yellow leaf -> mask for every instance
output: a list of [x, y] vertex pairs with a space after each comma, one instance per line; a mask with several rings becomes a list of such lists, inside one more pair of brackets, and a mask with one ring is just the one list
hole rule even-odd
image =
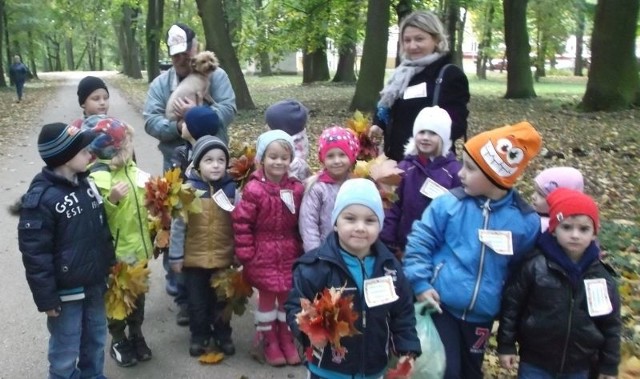
[[203, 354], [199, 357], [198, 361], [203, 364], [216, 364], [220, 362], [224, 359], [224, 355], [223, 353], [215, 352], [211, 352]]

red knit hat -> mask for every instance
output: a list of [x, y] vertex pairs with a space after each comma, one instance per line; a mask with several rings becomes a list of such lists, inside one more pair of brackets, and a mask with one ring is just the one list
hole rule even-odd
[[592, 219], [594, 226], [594, 231], [596, 235], [599, 228], [599, 215], [598, 208], [595, 202], [590, 196], [578, 191], [566, 188], [559, 188], [550, 193], [547, 198], [550, 209], [549, 232], [553, 232], [560, 222], [569, 217], [580, 215], [585, 215]]
[[329, 150], [333, 148], [338, 148], [346, 154], [352, 164], [355, 163], [360, 148], [359, 143], [355, 135], [349, 130], [339, 126], [333, 126], [323, 131], [318, 141], [319, 145], [319, 149], [318, 150], [320, 162], [324, 163], [324, 161]]

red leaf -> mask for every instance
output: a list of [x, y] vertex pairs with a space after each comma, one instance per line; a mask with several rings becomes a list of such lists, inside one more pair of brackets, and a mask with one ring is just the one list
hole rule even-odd
[[411, 359], [406, 359], [404, 360], [400, 360], [395, 368], [388, 370], [386, 378], [389, 379], [400, 379], [409, 378], [411, 373], [412, 368]]

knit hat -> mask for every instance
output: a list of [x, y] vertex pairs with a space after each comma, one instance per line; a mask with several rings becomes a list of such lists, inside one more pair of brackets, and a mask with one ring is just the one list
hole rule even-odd
[[291, 135], [297, 134], [305, 128], [308, 117], [308, 109], [301, 103], [295, 100], [283, 100], [272, 105], [265, 111], [265, 120], [268, 126], [272, 130], [282, 130]]
[[451, 132], [452, 121], [447, 111], [437, 106], [432, 107], [426, 107], [421, 110], [414, 121], [413, 130], [413, 138], [411, 138], [405, 146], [405, 155], [417, 155], [419, 151], [418, 150], [415, 143], [415, 139], [418, 134], [423, 131], [431, 131], [438, 135], [442, 140], [442, 156], [447, 156], [451, 148], [452, 143], [450, 138]]
[[183, 53], [191, 49], [193, 40], [195, 37], [195, 32], [190, 28], [186, 25], [181, 23], [176, 23], [170, 27], [167, 33], [167, 45], [169, 53], [172, 56], [178, 54]]
[[592, 219], [594, 226], [594, 231], [596, 235], [599, 228], [599, 215], [598, 208], [595, 202], [590, 196], [578, 191], [566, 188], [558, 188], [548, 195], [547, 199], [550, 209], [549, 230], [552, 234], [561, 221], [569, 217], [580, 215], [585, 215]]
[[360, 148], [358, 140], [352, 132], [340, 126], [333, 126], [323, 131], [318, 141], [319, 145], [319, 150], [318, 150], [320, 162], [324, 163], [327, 153], [334, 148], [338, 148], [344, 152], [348, 157], [351, 164], [355, 163]]
[[78, 101], [81, 106], [85, 103], [86, 99], [96, 90], [103, 89], [109, 93], [108, 89], [104, 81], [98, 77], [92, 76], [86, 76], [79, 82], [77, 90]]
[[51, 123], [43, 126], [38, 137], [38, 150], [41, 157], [47, 165], [52, 168], [61, 166], [73, 158], [83, 149], [94, 140], [95, 134], [90, 131], [82, 130], [76, 127], [62, 123]]
[[341, 185], [336, 197], [331, 217], [332, 225], [335, 225], [337, 219], [340, 213], [347, 207], [351, 205], [357, 204], [365, 206], [369, 208], [374, 212], [378, 219], [380, 227], [382, 230], [384, 219], [384, 212], [382, 200], [379, 191], [373, 181], [362, 178], [348, 179]]
[[197, 140], [206, 135], [215, 135], [218, 131], [221, 125], [220, 119], [215, 111], [211, 108], [207, 106], [197, 106], [188, 110], [184, 116], [184, 120], [187, 128], [192, 137]]
[[529, 161], [537, 155], [541, 148], [542, 138], [529, 122], [524, 121], [517, 124], [504, 126], [481, 133], [468, 140], [463, 148], [493, 184], [502, 189], [510, 189], [528, 165]]
[[579, 170], [571, 167], [553, 167], [544, 170], [533, 179], [537, 188], [546, 197], [553, 191], [558, 188], [567, 188], [582, 192], [584, 191], [584, 180], [582, 175]]
[[197, 140], [193, 148], [192, 159], [194, 168], [198, 169], [200, 162], [206, 153], [211, 150], [215, 149], [219, 149], [223, 151], [225, 155], [227, 165], [228, 167], [230, 158], [229, 151], [227, 147], [223, 141], [217, 137], [206, 135]]
[[128, 128], [125, 123], [117, 119], [103, 115], [93, 115], [86, 118], [82, 124], [82, 129], [92, 131], [97, 136], [90, 145], [91, 152], [101, 159], [111, 159], [119, 152], [122, 144], [126, 137], [126, 133]]
[[284, 131], [280, 130], [271, 130], [261, 134], [258, 138], [256, 150], [256, 161], [261, 162], [264, 154], [268, 146], [273, 142], [277, 140], [283, 140], [289, 144], [291, 149], [291, 159], [293, 160], [294, 156], [295, 148], [292, 137]]

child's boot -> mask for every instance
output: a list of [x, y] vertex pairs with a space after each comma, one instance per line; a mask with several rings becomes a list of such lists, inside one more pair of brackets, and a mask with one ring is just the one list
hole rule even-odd
[[272, 366], [284, 366], [287, 362], [279, 346], [275, 320], [277, 315], [276, 310], [269, 312], [256, 312], [257, 332], [260, 333], [262, 349], [266, 363]]
[[292, 365], [297, 365], [301, 363], [301, 360], [299, 355], [298, 350], [295, 344], [293, 335], [290, 329], [285, 321], [287, 315], [283, 312], [278, 312], [278, 338], [280, 347], [283, 353], [286, 360], [287, 364]]

